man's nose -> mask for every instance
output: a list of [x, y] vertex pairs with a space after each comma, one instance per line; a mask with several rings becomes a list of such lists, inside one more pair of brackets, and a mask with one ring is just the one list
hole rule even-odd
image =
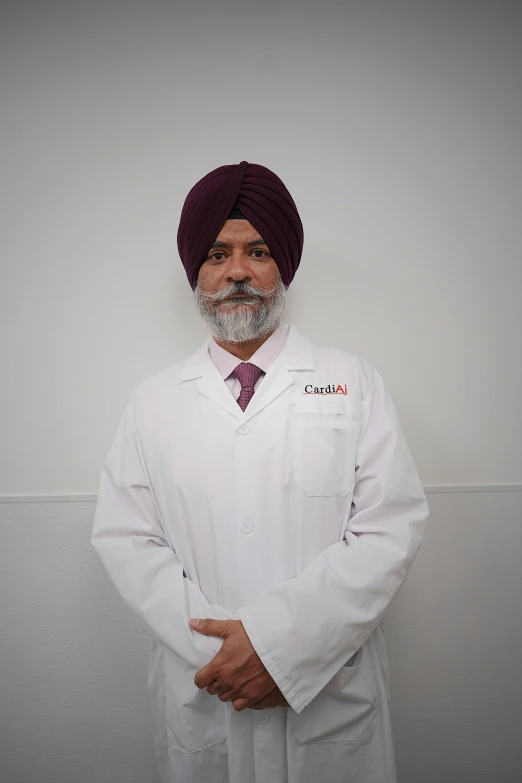
[[247, 262], [247, 257], [242, 253], [232, 257], [229, 263], [228, 276], [235, 280], [241, 280], [251, 275], [251, 271]]

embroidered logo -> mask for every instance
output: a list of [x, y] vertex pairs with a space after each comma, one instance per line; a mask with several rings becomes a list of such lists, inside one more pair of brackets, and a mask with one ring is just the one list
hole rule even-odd
[[346, 383], [344, 386], [339, 383], [336, 387], [334, 384], [328, 385], [324, 387], [318, 387], [308, 384], [305, 388], [304, 394], [314, 394], [325, 395], [340, 394], [347, 395], [347, 388]]

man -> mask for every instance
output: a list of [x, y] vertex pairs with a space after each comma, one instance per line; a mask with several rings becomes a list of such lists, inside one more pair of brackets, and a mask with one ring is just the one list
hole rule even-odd
[[193, 187], [184, 203], [178, 233], [178, 247], [199, 311], [211, 334], [196, 352], [143, 381], [132, 394], [102, 469], [91, 540], [114, 585], [150, 637], [149, 688], [158, 766], [164, 783], [396, 783], [389, 705], [388, 663], [384, 638], [384, 613], [405, 579], [424, 538], [429, 507], [391, 399], [375, 366], [350, 352], [313, 343], [284, 319], [286, 292], [300, 262], [304, 234], [295, 203], [281, 180], [270, 169], [244, 161], [214, 169]]

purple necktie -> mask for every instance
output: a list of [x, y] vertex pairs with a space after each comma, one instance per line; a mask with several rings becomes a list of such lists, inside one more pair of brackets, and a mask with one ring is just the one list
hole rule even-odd
[[231, 374], [238, 378], [241, 384], [241, 391], [237, 401], [244, 412], [254, 393], [254, 385], [263, 372], [263, 370], [254, 364], [247, 362], [243, 362], [238, 364]]

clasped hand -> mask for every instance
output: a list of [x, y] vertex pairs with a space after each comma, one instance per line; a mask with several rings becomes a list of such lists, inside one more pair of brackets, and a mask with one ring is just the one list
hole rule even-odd
[[221, 637], [225, 640], [220, 650], [209, 663], [196, 673], [194, 682], [199, 689], [206, 687], [209, 694], [218, 696], [221, 701], [231, 701], [235, 710], [240, 711], [248, 707], [254, 709], [268, 708], [277, 706], [288, 707], [288, 703], [256, 652], [240, 620], [216, 620], [208, 618], [199, 621], [199, 627], [193, 625], [194, 620], [190, 620], [190, 627], [202, 634]]

